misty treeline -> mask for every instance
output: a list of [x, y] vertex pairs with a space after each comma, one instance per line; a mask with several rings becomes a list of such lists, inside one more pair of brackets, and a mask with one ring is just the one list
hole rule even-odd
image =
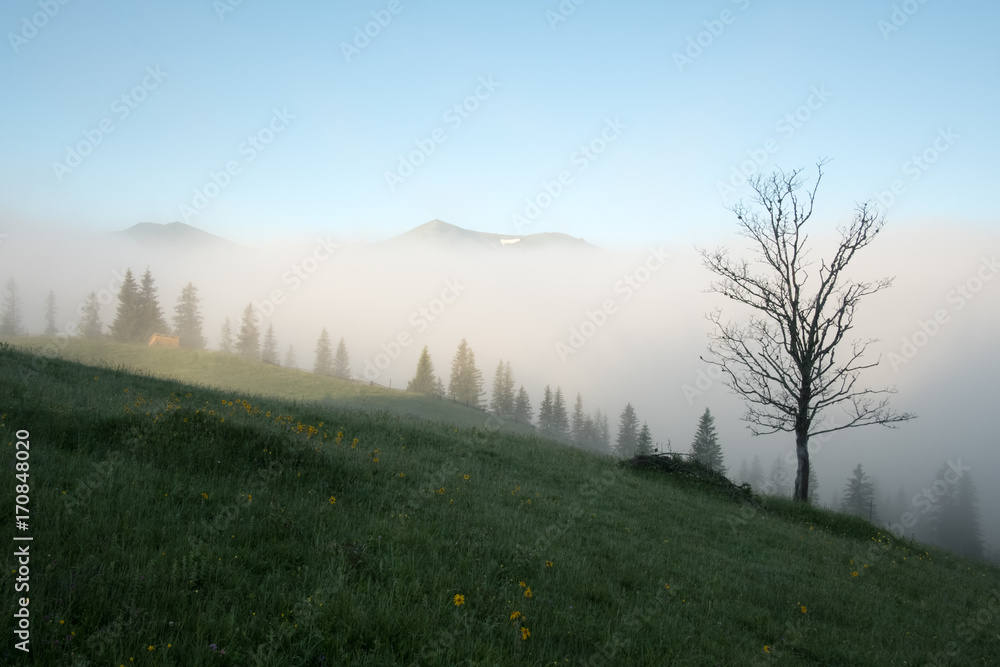
[[[978, 492], [969, 471], [961, 463], [949, 462], [942, 466], [933, 482], [915, 493], [908, 493], [901, 486], [895, 494], [881, 492], [877, 479], [865, 472], [862, 463], [856, 466], [840, 491], [834, 490], [826, 507], [861, 517], [901, 535], [972, 557], [1000, 564], [1000, 549], [984, 542], [981, 526]], [[791, 497], [792, 465], [785, 456], [777, 455], [766, 475], [759, 457], [755, 455], [749, 465], [745, 458], [734, 480], [739, 484], [747, 483], [760, 492], [771, 495]], [[811, 469], [809, 482], [810, 504], [821, 505], [818, 481]]]
[[[620, 414], [616, 436], [613, 441], [608, 416], [597, 407], [592, 412], [585, 410], [582, 394], [578, 392], [571, 411], [561, 386], [546, 385], [536, 414], [525, 386], [516, 383], [510, 361], [500, 360], [494, 372], [491, 396], [487, 402], [483, 373], [476, 365], [474, 352], [466, 340], [462, 339], [453, 357], [449, 382], [447, 388], [442, 377], [436, 375], [428, 346], [421, 351], [414, 377], [408, 383], [406, 390], [461, 403], [477, 409], [488, 410], [500, 417], [531, 425], [547, 436], [568, 442], [589, 450], [629, 458], [638, 455], [648, 455], [658, 451], [647, 423], [640, 424], [634, 408], [629, 402]], [[690, 451], [691, 457], [724, 474], [723, 455], [710, 411], [706, 409], [699, 422]]]
[[[238, 326], [235, 331], [230, 317], [226, 317], [221, 329], [219, 351], [226, 354], [236, 354], [249, 360], [294, 368], [298, 368], [297, 356], [293, 345], [289, 344], [283, 359], [279, 359], [279, 347], [273, 325], [269, 323], [266, 331], [262, 334], [259, 322], [259, 317], [251, 302], [245, 308]], [[340, 338], [335, 351], [329, 333], [325, 327], [321, 331], [316, 344], [312, 371], [317, 374], [351, 380], [350, 356], [344, 338]]]
[[[204, 335], [200, 300], [197, 287], [189, 282], [182, 290], [175, 304], [171, 327], [160, 305], [155, 279], [148, 267], [138, 281], [131, 268], [126, 269], [117, 297], [115, 320], [107, 328], [101, 318], [101, 305], [96, 292], [90, 292], [80, 309], [81, 318], [73, 333], [90, 340], [106, 338], [124, 343], [147, 343], [154, 334], [178, 336], [180, 348], [204, 349], [208, 343]], [[251, 303], [244, 310], [236, 328], [227, 315], [221, 330], [219, 351], [236, 355], [252, 360], [280, 366], [277, 338], [272, 323], [262, 332], [259, 316]], [[351, 377], [349, 357], [343, 337], [334, 351], [328, 334], [324, 327], [317, 342], [314, 372], [347, 379]], [[6, 284], [0, 312], [0, 335], [15, 336], [26, 333], [22, 325], [23, 309], [16, 281], [12, 278]], [[45, 335], [56, 335], [56, 295], [50, 290], [45, 301]], [[294, 348], [290, 345], [284, 357], [284, 366], [298, 367]]]
[[[487, 404], [482, 371], [476, 365], [475, 353], [463, 338], [454, 355], [448, 385], [436, 374], [427, 346], [422, 350], [414, 377], [409, 382], [406, 390], [462, 403], [478, 409], [488, 409], [498, 416], [537, 427], [541, 433], [598, 452], [629, 458], [658, 451], [647, 423], [641, 424], [633, 406], [629, 402], [620, 414], [614, 440], [608, 416], [599, 409], [585, 410], [582, 394], [577, 393], [571, 411], [561, 386], [546, 385], [536, 413], [523, 383], [516, 390], [511, 361], [500, 361], [494, 375], [491, 397]], [[118, 293], [116, 316], [106, 333], [96, 292], [88, 295], [81, 309], [82, 317], [76, 333], [84, 339], [108, 338], [125, 343], [147, 343], [153, 334], [177, 335], [180, 347], [199, 350], [206, 347], [198, 288], [190, 282], [183, 288], [175, 304], [171, 327], [163, 314], [154, 277], [148, 267], [138, 281], [129, 267]], [[279, 357], [279, 345], [272, 323], [262, 332], [260, 317], [249, 302], [237, 324], [227, 315], [220, 331], [219, 351], [274, 365], [298, 367], [294, 347], [289, 345], [282, 361]], [[350, 357], [343, 337], [334, 349], [330, 335], [325, 327], [318, 336], [312, 372], [351, 380]], [[709, 410], [701, 418], [690, 451], [691, 456], [724, 473], [723, 457]], [[7, 283], [0, 313], [0, 335], [21, 335], [22, 308], [15, 280]], [[51, 290], [45, 302], [46, 334], [55, 334], [55, 295]]]
[[[448, 386], [437, 374], [427, 345], [421, 351], [414, 377], [408, 383], [407, 390], [461, 403], [477, 409], [489, 410], [500, 417], [535, 426], [535, 411], [528, 393], [522, 383], [515, 392], [515, 381], [511, 364], [500, 359], [494, 375], [491, 399], [487, 402], [482, 371], [476, 365], [475, 354], [466, 340], [462, 339], [453, 358]], [[584, 412], [582, 396], [578, 393], [572, 415], [570, 414], [561, 386], [553, 392], [551, 385], [546, 385], [543, 399], [538, 408], [537, 426], [542, 433], [597, 451], [611, 451], [611, 435], [607, 417], [598, 408], [592, 413]]]
[[876, 480], [866, 474], [859, 463], [845, 487], [840, 510], [866, 517], [871, 513], [872, 520], [923, 542], [936, 545], [967, 556], [1000, 563], [1000, 551], [987, 545], [982, 534], [978, 491], [968, 468], [959, 462], [948, 461], [941, 466], [933, 482], [910, 495], [901, 486], [895, 494], [881, 494]]
[[[406, 390], [457, 402], [538, 428], [542, 434], [597, 452], [628, 458], [658, 452], [647, 424], [641, 423], [631, 402], [622, 409], [613, 439], [608, 417], [598, 408], [585, 411], [582, 393], [577, 393], [571, 411], [561, 386], [546, 385], [536, 411], [524, 386], [515, 382], [511, 361], [500, 361], [495, 370], [489, 401], [473, 350], [463, 338], [454, 354], [448, 385], [435, 372], [428, 347], [424, 346]], [[858, 464], [840, 492], [834, 491], [827, 507], [866, 518], [901, 534], [969, 556], [1000, 562], [1000, 549], [983, 542], [978, 492], [966, 467], [951, 463], [943, 466], [933, 484], [912, 495], [900, 488], [895, 495], [880, 493], [877, 481]], [[153, 334], [177, 335], [181, 347], [200, 350], [206, 347], [198, 288], [190, 282], [181, 289], [169, 324], [160, 303], [155, 280], [148, 266], [139, 279], [127, 268], [118, 294], [114, 321], [106, 327], [101, 318], [101, 304], [95, 291], [88, 294], [79, 311], [81, 318], [73, 333], [85, 339], [110, 339], [118, 342], [146, 344]], [[247, 304], [237, 325], [227, 316], [221, 329], [219, 351], [266, 363], [298, 368], [295, 351], [290, 344], [281, 361], [276, 334], [270, 322], [264, 332], [252, 304]], [[766, 474], [757, 454], [749, 464], [745, 458], [733, 480], [766, 494], [789, 497], [792, 493], [792, 462], [778, 454]], [[343, 337], [335, 347], [325, 327], [317, 337], [313, 373], [351, 380], [350, 357]], [[727, 472], [711, 412], [706, 408], [698, 423], [688, 455], [723, 474]], [[0, 300], [0, 336], [16, 337], [27, 333], [23, 325], [25, 310], [15, 278], [6, 280]], [[57, 295], [50, 289], [42, 305], [46, 335], [56, 335]], [[815, 469], [809, 468], [809, 502], [821, 505]]]
[[[127, 268], [118, 296], [118, 304], [115, 319], [106, 333], [100, 314], [102, 306], [95, 291], [88, 294], [79, 311], [81, 318], [75, 327], [67, 327], [66, 333], [88, 339], [108, 338], [120, 342], [147, 342], [154, 333], [170, 335], [173, 331], [166, 321], [158, 297], [154, 279], [148, 267], [138, 282], [131, 270]], [[205, 342], [201, 334], [201, 321], [196, 288], [190, 283], [184, 288], [178, 302], [174, 319], [176, 332], [181, 338], [185, 347], [204, 348]], [[0, 314], [0, 335], [16, 336], [26, 333], [22, 325], [24, 311], [16, 281], [12, 278], [6, 283]], [[57, 335], [56, 323], [56, 294], [50, 289], [44, 303], [45, 335]]]

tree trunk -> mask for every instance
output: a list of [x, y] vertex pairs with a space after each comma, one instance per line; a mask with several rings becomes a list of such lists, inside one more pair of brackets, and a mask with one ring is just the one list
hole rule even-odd
[[808, 486], [810, 465], [808, 453], [808, 426], [800, 424], [796, 428], [796, 450], [798, 466], [795, 481], [793, 499], [797, 501], [808, 502], [809, 494]]

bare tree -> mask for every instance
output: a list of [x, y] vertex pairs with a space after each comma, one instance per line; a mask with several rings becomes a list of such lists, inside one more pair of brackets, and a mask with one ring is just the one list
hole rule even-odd
[[[896, 423], [912, 419], [915, 415], [890, 411], [887, 396], [896, 390], [863, 388], [856, 386], [860, 373], [879, 364], [862, 360], [868, 346], [877, 340], [852, 340], [848, 351], [844, 336], [853, 328], [855, 308], [862, 299], [892, 285], [890, 277], [871, 282], [856, 282], [845, 277], [844, 271], [857, 252], [871, 243], [884, 226], [884, 216], [879, 216], [868, 201], [858, 205], [851, 224], [838, 228], [841, 238], [833, 258], [816, 263], [808, 261], [807, 236], [804, 229], [813, 212], [813, 206], [825, 163], [820, 161], [815, 185], [802, 196], [797, 194], [803, 184], [799, 170], [750, 178], [752, 208], [741, 202], [731, 209], [739, 222], [740, 234], [751, 240], [758, 259], [753, 265], [745, 259], [733, 260], [725, 247], [712, 252], [700, 250], [705, 266], [721, 279], [711, 283], [710, 290], [753, 309], [748, 324], [722, 323], [720, 309], [707, 315], [715, 326], [708, 349], [715, 359], [702, 359], [721, 368], [726, 385], [747, 402], [748, 409], [743, 418], [754, 435], [794, 432], [798, 463], [793, 498], [807, 503], [809, 496], [809, 438], [834, 431], [876, 424], [893, 428]], [[842, 424], [831, 418], [819, 419], [820, 412], [833, 407], [843, 408], [848, 415]], [[819, 281], [811, 294], [804, 289], [811, 276]]]

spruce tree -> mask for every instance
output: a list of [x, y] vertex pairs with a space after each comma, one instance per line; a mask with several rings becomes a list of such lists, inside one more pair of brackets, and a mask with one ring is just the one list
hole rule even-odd
[[758, 455], [755, 455], [752, 462], [748, 479], [746, 480], [751, 484], [752, 488], [758, 491], [762, 490], [765, 479], [761, 463]]
[[558, 386], [553, 398], [552, 411], [552, 430], [555, 436], [566, 439], [569, 435], [569, 420], [565, 400], [561, 388]]
[[528, 424], [532, 424], [533, 411], [529, 397], [523, 385], [521, 385], [516, 396], [514, 411], [514, 419], [519, 422], [523, 422]]
[[103, 325], [100, 318], [100, 305], [95, 292], [91, 292], [87, 297], [83, 306], [83, 315], [78, 330], [81, 337], [87, 339], [99, 339], [103, 337]]
[[459, 345], [452, 363], [451, 381], [449, 385], [449, 396], [455, 400], [477, 408], [481, 406], [480, 400], [483, 394], [483, 384], [482, 373], [476, 366], [474, 353], [468, 345], [467, 341], [463, 338]]
[[190, 282], [183, 288], [175, 306], [174, 321], [175, 334], [180, 338], [180, 346], [189, 349], [204, 349], [206, 344], [203, 332], [203, 320], [200, 310], [200, 303], [196, 287]]
[[617, 455], [624, 458], [631, 458], [635, 455], [638, 443], [639, 431], [638, 420], [634, 409], [629, 402], [622, 413], [620, 419], [619, 427], [615, 450]]
[[723, 455], [718, 440], [714, 425], [714, 419], [707, 407], [700, 419], [698, 428], [691, 446], [691, 457], [712, 469], [724, 474], [726, 473], [726, 468], [723, 464]]
[[[872, 486], [872, 497], [874, 501], [879, 501], [882, 494], [878, 478], [871, 474], [870, 479]], [[872, 506], [873, 510], [873, 520], [877, 520], [879, 517], [879, 513], [881, 509], [879, 502], [873, 502]]]
[[220, 344], [220, 352], [227, 354], [233, 353], [234, 347], [234, 342], [231, 322], [229, 317], [227, 315], [221, 329]]
[[[980, 522], [980, 512], [978, 494], [969, 472], [964, 472], [955, 484], [950, 484], [941, 500], [933, 507], [930, 519], [930, 537], [935, 544], [960, 554], [979, 559], [984, 558], [984, 545]], [[947, 470], [944, 466], [938, 478], [948, 478], [944, 476]]]
[[482, 399], [485, 394], [483, 387], [484, 382], [481, 370], [476, 366], [474, 350], [469, 349], [469, 364], [466, 372], [469, 397], [466, 402], [471, 406], [478, 408], [482, 407]]
[[111, 337], [117, 342], [133, 342], [137, 341], [141, 331], [139, 304], [139, 288], [129, 267], [126, 272], [118, 294], [118, 303], [116, 317], [110, 328]]
[[268, 364], [279, 365], [278, 350], [277, 341], [273, 329], [273, 325], [269, 323], [261, 351], [261, 361]]
[[157, 291], [149, 267], [142, 277], [136, 301], [137, 328], [135, 332], [135, 342], [147, 342], [154, 333], [170, 334], [171, 330], [165, 319], [162, 311], [158, 302]]
[[437, 377], [435, 381], [434, 390], [434, 394], [433, 394], [436, 398], [443, 399], [447, 397], [447, 391], [444, 383], [441, 377]]
[[773, 490], [773, 495], [782, 496], [790, 496], [792, 490], [790, 484], [791, 476], [780, 454], [776, 456], [769, 473], [767, 485]]
[[283, 365], [288, 368], [297, 368], [297, 360], [294, 348], [292, 344], [290, 344], [286, 353]]
[[542, 432], [550, 433], [553, 429], [553, 396], [549, 385], [546, 385], [539, 411], [539, 427]]
[[585, 415], [583, 425], [581, 431], [581, 445], [588, 449], [598, 451], [600, 450], [598, 429], [594, 418], [590, 415]]
[[985, 544], [984, 549], [984, 559], [995, 565], [1000, 566], [1000, 545], [993, 545]]
[[744, 483], [748, 483], [750, 475], [748, 465], [745, 457], [744, 457], [741, 464], [739, 471], [736, 476], [734, 480], [737, 485], [741, 485]]
[[54, 291], [51, 289], [46, 298], [45, 307], [45, 320], [46, 324], [44, 334], [51, 336], [57, 334], [56, 321], [56, 299]]
[[332, 375], [333, 369], [333, 352], [329, 335], [324, 327], [317, 341], [313, 372], [322, 375]]
[[872, 520], [876, 518], [873, 505], [874, 491], [872, 484], [868, 476], [864, 473], [862, 465], [859, 463], [854, 470], [844, 489], [841, 505], [841, 511], [846, 513], [868, 518], [871, 510]]
[[651, 455], [653, 452], [652, 440], [650, 430], [647, 424], [644, 422], [638, 434], [636, 449], [636, 454], [641, 455]]
[[578, 392], [574, 406], [570, 426], [572, 441], [580, 445], [585, 445], [585, 430], [586, 416], [583, 409], [582, 395]]
[[453, 360], [450, 379], [448, 387], [449, 391], [449, 397], [453, 400], [460, 400], [460, 397], [464, 396], [464, 379], [463, 374], [467, 365], [469, 349], [466, 340], [463, 338], [459, 345]]
[[14, 279], [10, 278], [5, 285], [4, 299], [2, 312], [0, 312], [0, 335], [11, 336], [19, 336], [22, 332], [21, 322], [23, 318], [18, 286]]
[[509, 361], [505, 363], [502, 359], [499, 363], [494, 377], [490, 407], [495, 413], [503, 417], [509, 418], [514, 416], [515, 399], [512, 370]]
[[492, 394], [490, 402], [490, 409], [498, 415], [502, 415], [502, 408], [504, 397], [504, 371], [505, 367], [502, 358], [498, 364], [494, 377], [492, 385]]
[[598, 443], [602, 452], [611, 452], [610, 430], [607, 416], [598, 409], [595, 413], [595, 423], [598, 433]]
[[501, 403], [501, 414], [505, 417], [509, 418], [513, 416], [516, 398], [514, 390], [514, 380], [510, 361], [506, 361], [503, 373], [503, 399]]
[[261, 351], [260, 348], [260, 332], [253, 309], [252, 302], [245, 308], [240, 325], [235, 348], [236, 353], [247, 359], [256, 361], [260, 360]]
[[351, 373], [349, 357], [343, 336], [342, 336], [339, 341], [333, 362], [332, 370], [332, 374], [336, 377], [344, 379], [351, 379]]
[[415, 375], [409, 382], [407, 386], [407, 391], [421, 393], [427, 395], [435, 395], [437, 392], [437, 380], [435, 376], [433, 364], [429, 352], [429, 348], [425, 345], [419, 358]]

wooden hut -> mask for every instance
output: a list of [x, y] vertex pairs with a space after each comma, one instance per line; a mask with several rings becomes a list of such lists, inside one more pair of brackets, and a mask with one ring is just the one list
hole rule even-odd
[[155, 333], [151, 337], [147, 345], [151, 347], [156, 347], [179, 348], [179, 337]]

